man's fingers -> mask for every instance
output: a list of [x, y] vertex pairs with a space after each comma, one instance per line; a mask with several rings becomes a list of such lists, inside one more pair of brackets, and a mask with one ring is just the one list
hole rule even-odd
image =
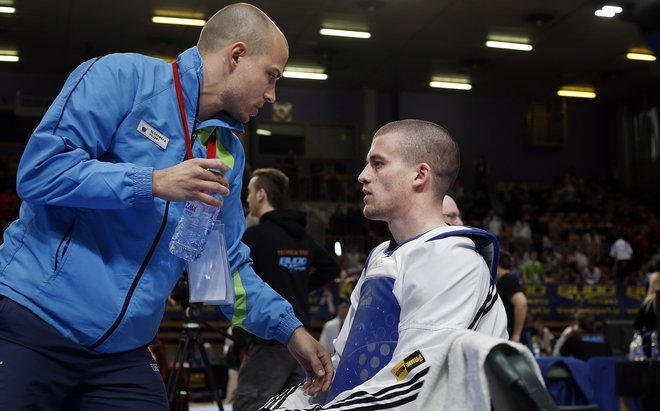
[[198, 195], [198, 200], [206, 204], [216, 207], [221, 207], [223, 204], [223, 200], [210, 195], [206, 193], [200, 192]]
[[334, 370], [331, 359], [325, 354], [321, 354], [320, 359], [323, 369], [319, 370], [317, 374], [319, 380], [320, 390], [324, 392], [328, 391], [333, 380]]
[[227, 173], [228, 167], [222, 160], [216, 159], [209, 159], [197, 158], [189, 161], [194, 161], [196, 164], [205, 169], [217, 170], [222, 173]]

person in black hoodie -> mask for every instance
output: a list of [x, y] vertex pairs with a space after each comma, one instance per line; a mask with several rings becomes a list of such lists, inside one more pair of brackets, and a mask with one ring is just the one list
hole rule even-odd
[[[288, 178], [282, 171], [271, 168], [255, 169], [248, 185], [247, 201], [250, 215], [259, 218], [259, 224], [249, 227], [244, 234], [243, 242], [250, 247], [254, 270], [261, 278], [292, 305], [295, 314], [308, 330], [310, 325], [308, 295], [309, 291], [319, 288], [339, 275], [340, 268], [335, 258], [321, 246], [316, 243], [306, 231], [306, 213], [282, 208], [288, 187]], [[302, 369], [284, 346], [273, 340], [263, 340], [251, 335], [246, 356], [240, 368], [233, 406], [234, 411], [249, 411], [256, 410], [274, 395], [302, 381]]]

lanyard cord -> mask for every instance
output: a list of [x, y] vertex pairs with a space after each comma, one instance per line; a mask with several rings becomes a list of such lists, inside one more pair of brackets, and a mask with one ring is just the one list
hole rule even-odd
[[[192, 152], [192, 147], [190, 134], [187, 121], [187, 117], [185, 111], [185, 107], [179, 75], [177, 62], [176, 61], [172, 63], [172, 68], [174, 81], [182, 124], [186, 145], [187, 159], [195, 158]], [[207, 158], [211, 159], [216, 158], [216, 135], [214, 131], [209, 138], [207, 145]]]

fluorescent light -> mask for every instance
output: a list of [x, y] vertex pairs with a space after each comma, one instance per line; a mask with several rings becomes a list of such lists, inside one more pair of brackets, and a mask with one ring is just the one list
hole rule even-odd
[[337, 256], [341, 256], [342, 254], [342, 247], [340, 242], [338, 241], [336, 241], [334, 245], [334, 251]]
[[614, 17], [617, 14], [622, 12], [623, 11], [622, 7], [618, 6], [605, 5], [600, 9], [595, 11], [594, 14], [599, 17], [603, 17], [610, 18]]
[[151, 18], [153, 23], [166, 24], [180, 25], [197, 26], [203, 26], [206, 22], [205, 20], [201, 19], [184, 18], [174, 17], [155, 16]]
[[471, 90], [472, 88], [471, 84], [467, 83], [450, 82], [444, 81], [432, 81], [429, 83], [430, 87], [437, 88], [453, 89], [460, 90]]
[[0, 13], [11, 14], [15, 13], [15, 8], [13, 7], [9, 7], [4, 6], [0, 7]]
[[612, 11], [608, 11], [600, 9], [594, 12], [595, 15], [599, 17], [611, 18], [615, 16], [617, 14]]
[[618, 6], [604, 5], [601, 9], [606, 12], [612, 12], [616, 14], [620, 13], [623, 11], [622, 7]]
[[369, 32], [359, 31], [342, 30], [336, 29], [322, 28], [320, 30], [320, 34], [328, 36], [334, 36], [343, 37], [356, 38], [367, 39], [371, 37], [371, 35]]
[[652, 54], [644, 53], [632, 52], [630, 52], [626, 54], [626, 58], [631, 60], [650, 61], [654, 61], [656, 60], [656, 56]]
[[523, 51], [530, 51], [534, 48], [529, 44], [520, 43], [516, 43], [500, 41], [489, 40], [485, 43], [487, 47], [496, 48], [516, 50]]
[[272, 135], [272, 131], [271, 130], [259, 128], [259, 129], [256, 130], [256, 133], [257, 135], [270, 136]]
[[557, 92], [557, 95], [563, 97], [589, 98], [595, 98], [596, 96], [595, 89], [592, 87], [585, 87], [569, 86], [560, 88]]
[[328, 77], [328, 75], [324, 73], [324, 68], [306, 67], [300, 67], [288, 66], [284, 68], [283, 77], [288, 78], [304, 79], [317, 80], [326, 80]]
[[19, 60], [18, 52], [15, 50], [0, 50], [0, 62], [18, 62]]
[[288, 78], [304, 79], [315, 80], [327, 80], [328, 77], [327, 74], [321, 73], [298, 72], [295, 71], [284, 71], [283, 77]]

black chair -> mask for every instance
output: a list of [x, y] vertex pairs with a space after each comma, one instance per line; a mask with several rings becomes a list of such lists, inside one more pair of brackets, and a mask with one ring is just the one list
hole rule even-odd
[[[521, 354], [514, 348], [505, 344], [499, 344], [492, 348], [486, 359], [486, 374], [488, 379], [492, 405], [495, 411], [597, 411], [597, 404], [557, 406], [542, 382]], [[558, 379], [563, 377], [557, 375]]]
[[492, 348], [486, 359], [486, 373], [489, 383], [492, 404], [495, 411], [556, 411], [560, 410], [551, 398], [542, 382], [537, 376], [521, 354], [514, 348], [505, 344], [499, 344]]

